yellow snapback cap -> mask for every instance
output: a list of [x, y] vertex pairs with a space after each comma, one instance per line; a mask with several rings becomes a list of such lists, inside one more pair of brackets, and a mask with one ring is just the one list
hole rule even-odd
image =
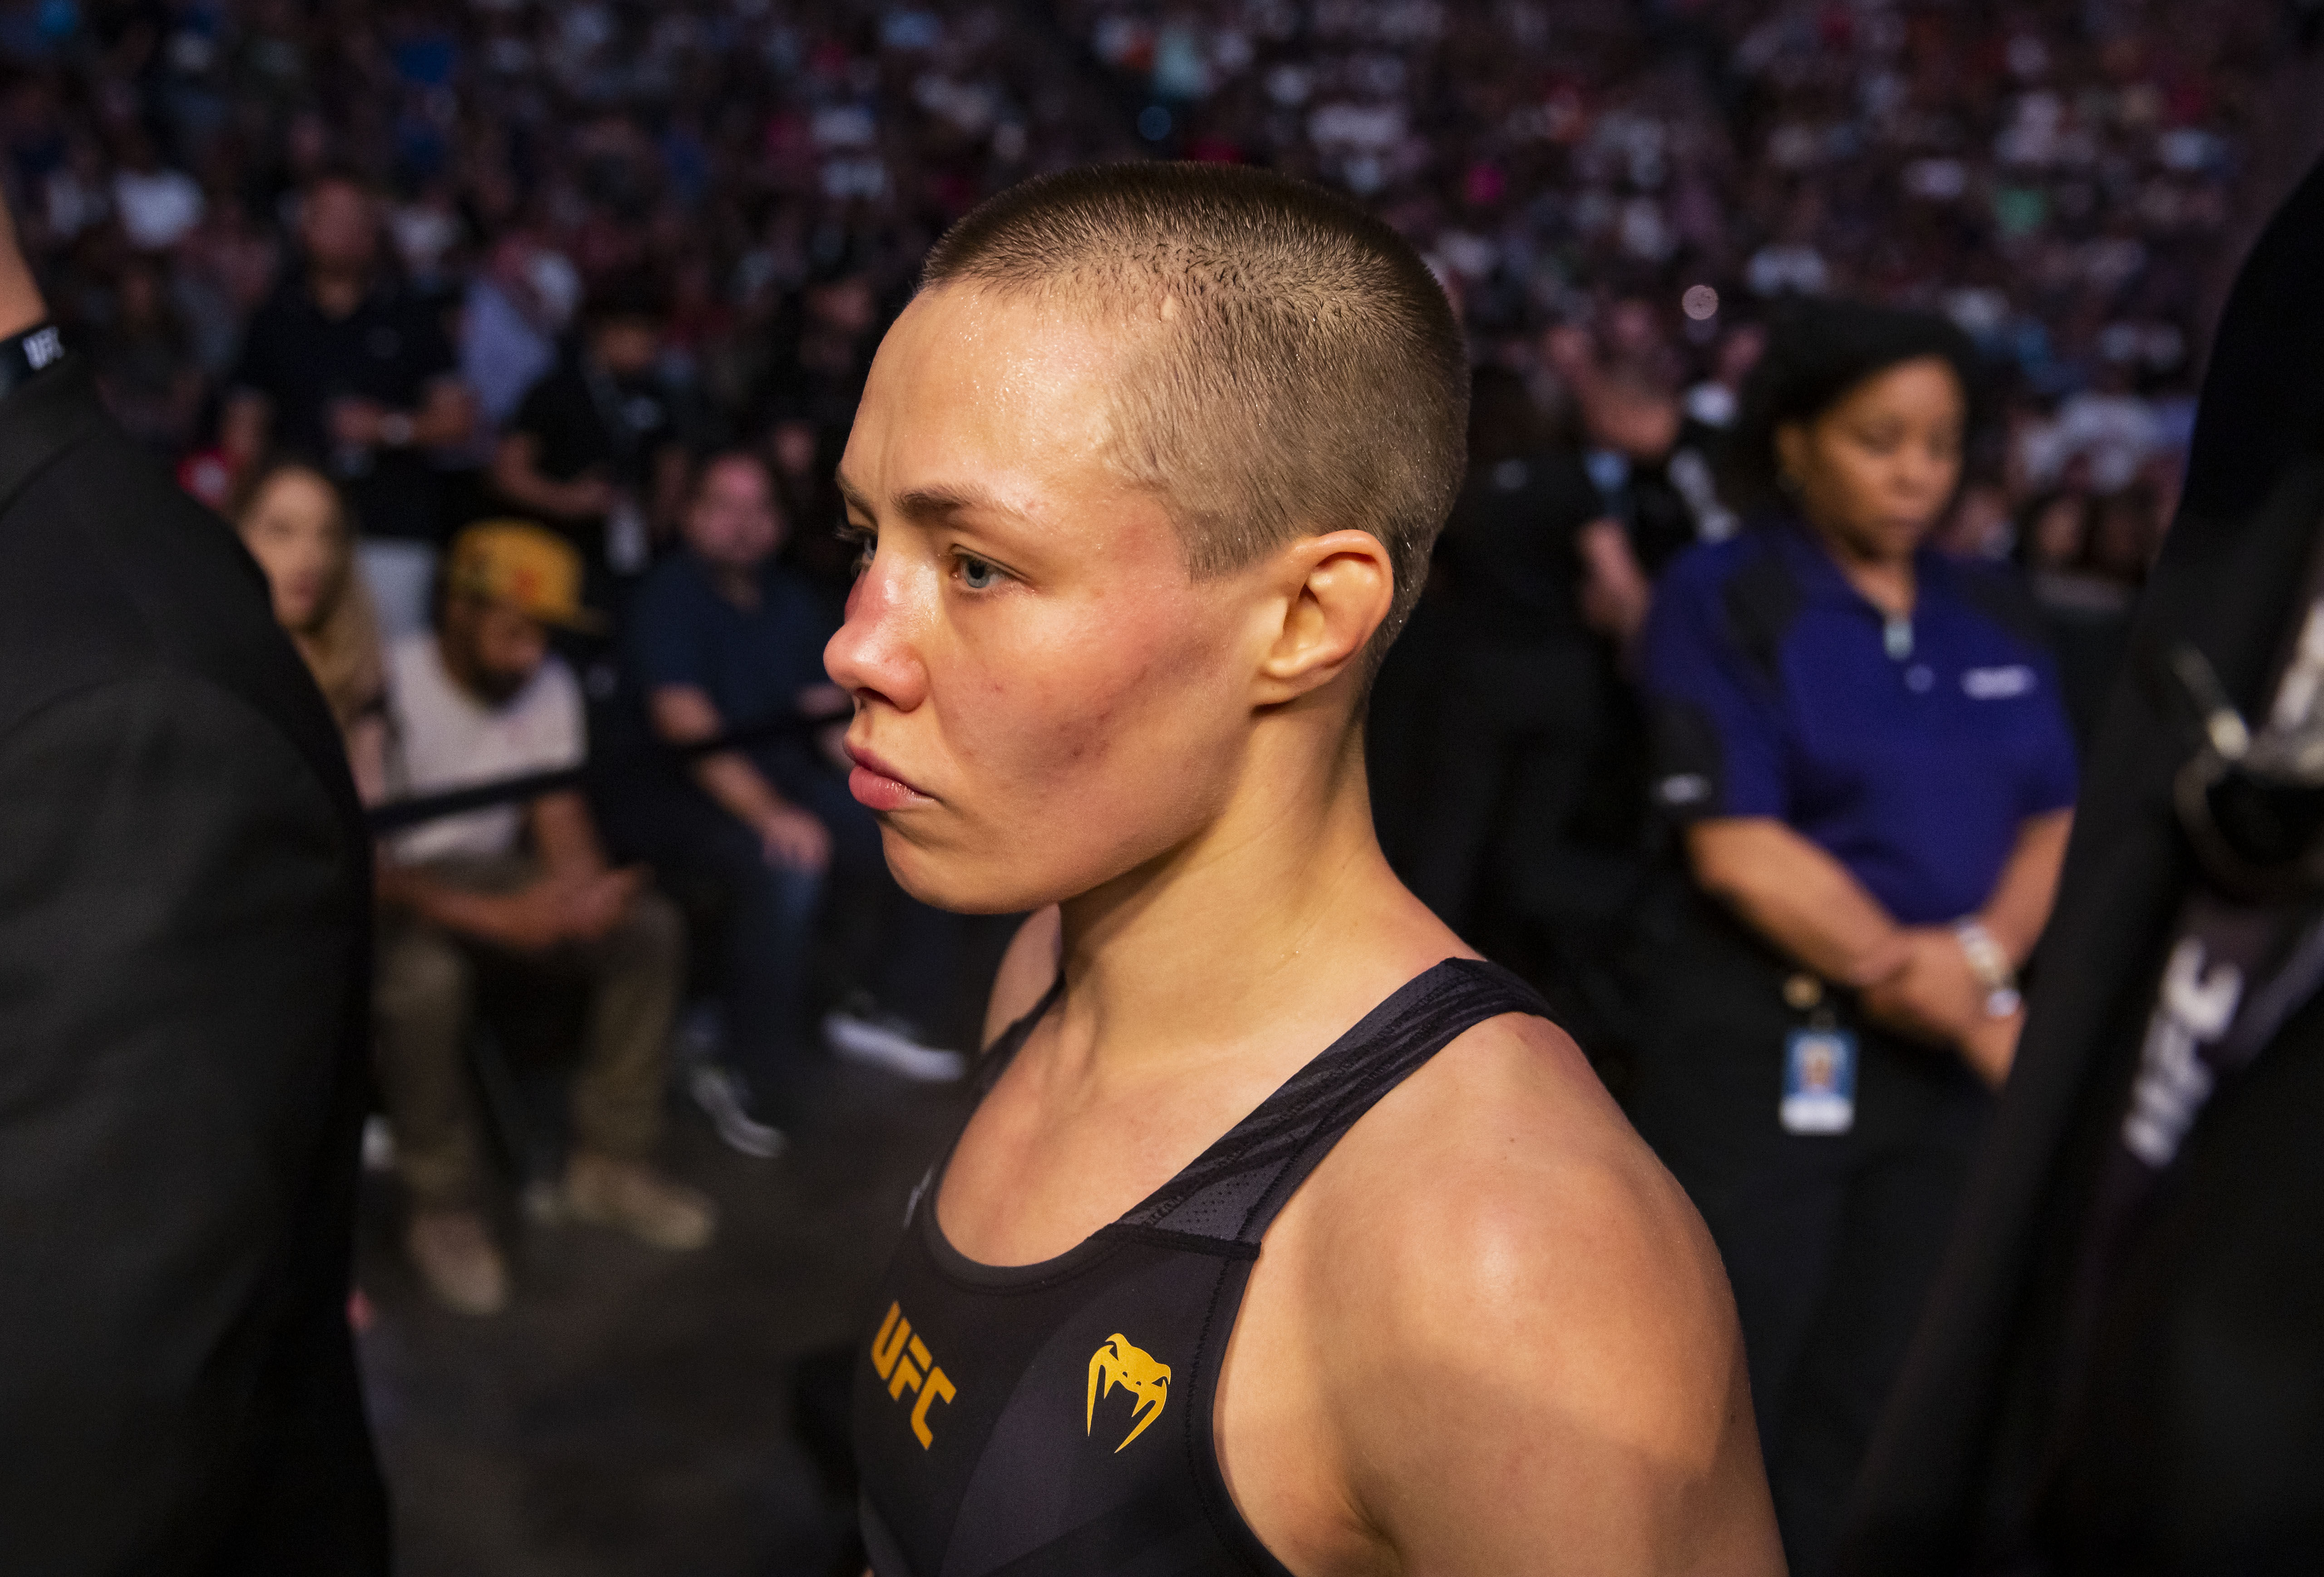
[[583, 560], [574, 546], [541, 525], [521, 520], [500, 519], [477, 522], [462, 530], [450, 545], [447, 578], [451, 590], [512, 606], [544, 623], [589, 633], [602, 633], [607, 626], [604, 617], [582, 604]]

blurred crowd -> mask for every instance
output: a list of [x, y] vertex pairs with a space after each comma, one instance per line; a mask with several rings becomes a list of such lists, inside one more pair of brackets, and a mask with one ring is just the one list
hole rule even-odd
[[[1482, 358], [1527, 371], [1554, 413], [1572, 414], [1579, 391], [1540, 351], [1545, 330], [1581, 326], [1625, 380], [1692, 393], [1690, 409], [1716, 417], [1729, 340], [1774, 296], [1831, 291], [1941, 309], [1975, 335], [2006, 379], [2006, 440], [1981, 459], [1961, 541], [2002, 552], [2040, 494], [2070, 494], [2089, 520], [2031, 534], [2062, 572], [2119, 576], [2128, 516], [2168, 513], [2172, 455], [2186, 437], [2190, 349], [2208, 247], [2227, 217], [2260, 81], [2286, 26], [2273, 0], [2188, 7], [2142, 0], [1929, 5], [1896, 0], [1564, 0], [1452, 6], [1425, 0], [1066, 0], [1056, 5], [535, 4], [523, 0], [11, 0], [0, 15], [0, 143], [51, 300], [135, 432], [172, 455], [217, 452], [253, 318], [296, 262], [300, 194], [327, 170], [361, 171], [383, 202], [388, 273], [441, 321], [477, 420], [427, 434], [427, 464], [456, 476], [489, 471], [493, 439], [604, 281], [650, 272], [669, 299], [656, 370], [683, 394], [688, 439], [767, 443], [795, 507], [824, 508], [816, 488], [870, 349], [932, 236], [985, 193], [1042, 168], [1146, 153], [1263, 161], [1337, 185], [1375, 205], [1425, 250], [1462, 301]], [[475, 489], [447, 488], [432, 530], [477, 507]], [[211, 464], [196, 479], [222, 497], [226, 474]], [[2124, 500], [2100, 530], [2097, 502]]]

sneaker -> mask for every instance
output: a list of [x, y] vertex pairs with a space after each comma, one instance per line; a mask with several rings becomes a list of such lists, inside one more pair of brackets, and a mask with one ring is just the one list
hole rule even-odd
[[966, 1070], [966, 1060], [959, 1052], [926, 1044], [916, 1027], [898, 1016], [881, 1011], [867, 1001], [857, 998], [825, 1016], [822, 1027], [828, 1044], [843, 1058], [881, 1068], [916, 1082], [947, 1083], [959, 1080]]
[[750, 1108], [748, 1092], [739, 1075], [731, 1069], [707, 1061], [691, 1068], [687, 1080], [689, 1094], [712, 1122], [723, 1142], [738, 1152], [755, 1158], [772, 1158], [786, 1148], [787, 1139], [779, 1130], [755, 1118]]
[[396, 1166], [396, 1148], [392, 1130], [385, 1117], [374, 1113], [367, 1118], [362, 1131], [361, 1147], [362, 1166], [364, 1171], [377, 1175], [392, 1174]]
[[440, 1304], [458, 1314], [484, 1317], [503, 1311], [510, 1298], [510, 1279], [504, 1259], [492, 1240], [483, 1216], [474, 1210], [428, 1210], [414, 1214], [405, 1240], [410, 1259], [429, 1293]]
[[571, 1219], [621, 1230], [651, 1246], [673, 1251], [693, 1250], [708, 1244], [715, 1231], [715, 1210], [713, 1202], [697, 1191], [665, 1178], [645, 1163], [576, 1150], [567, 1163], [563, 1193]]

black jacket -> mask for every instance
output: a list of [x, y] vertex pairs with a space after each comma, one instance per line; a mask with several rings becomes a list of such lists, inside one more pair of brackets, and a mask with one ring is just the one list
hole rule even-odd
[[186, 498], [104, 415], [84, 367], [70, 359], [0, 400], [0, 1569], [28, 1573], [378, 1573], [387, 1570], [385, 1503], [367, 1432], [345, 1314], [368, 1030], [369, 845], [332, 719], [294, 650], [274, 624], [264, 580], [223, 522]]
[[2098, 734], [2016, 1065], [1903, 1380], [1874, 1443], [1840, 1568], [1867, 1577], [1987, 1572], [2247, 1576], [2324, 1571], [2324, 1000], [2313, 1000], [2201, 1111], [2090, 1324], [2088, 1394], [2062, 1384], [2072, 1272], [2091, 1222], [2094, 1181], [2118, 1133], [2173, 918], [2195, 869], [2172, 809], [2171, 780], [2194, 743], [2137, 672], [2180, 641], [2202, 650], [2246, 716], [2261, 716], [2324, 512], [2324, 165], [2279, 214], [2243, 271], [2213, 348], [2181, 508], [2133, 630], [2133, 672], [2119, 679]]

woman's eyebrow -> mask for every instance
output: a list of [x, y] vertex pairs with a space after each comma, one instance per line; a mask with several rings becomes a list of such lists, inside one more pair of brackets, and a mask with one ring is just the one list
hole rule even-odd
[[1022, 511], [1005, 503], [987, 490], [973, 484], [939, 484], [907, 491], [897, 497], [896, 507], [906, 518], [921, 521], [940, 520], [960, 513], [971, 512], [1019, 521], [1027, 518]]
[[[969, 511], [999, 514], [1019, 519], [1025, 518], [1024, 512], [1004, 503], [991, 491], [973, 483], [936, 484], [912, 489], [896, 496], [896, 512], [914, 520], [937, 519]], [[878, 513], [869, 495], [842, 472], [835, 475], [835, 488], [849, 505], [869, 515]]]

